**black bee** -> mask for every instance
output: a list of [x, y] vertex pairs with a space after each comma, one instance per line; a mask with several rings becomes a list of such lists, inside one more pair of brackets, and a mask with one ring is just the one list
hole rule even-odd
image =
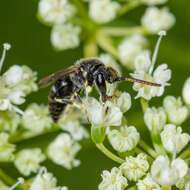
[[52, 86], [48, 100], [50, 113], [54, 121], [57, 122], [61, 113], [62, 113], [65, 108], [67, 104], [73, 104], [74, 100], [80, 103], [82, 103], [80, 96], [81, 91], [87, 87], [87, 86], [91, 86], [96, 85], [101, 95], [102, 101], [104, 102], [111, 97], [106, 95], [106, 81], [111, 84], [116, 82], [123, 81], [138, 82], [147, 85], [160, 87], [162, 85], [137, 79], [124, 77], [120, 77], [116, 71], [111, 67], [106, 67], [103, 62], [96, 58], [85, 58], [87, 59], [82, 59], [76, 62], [76, 64], [66, 69], [57, 72], [50, 75], [43, 79], [39, 81], [40, 87], [44, 87], [48, 86], [51, 82], [55, 81], [54, 85]]

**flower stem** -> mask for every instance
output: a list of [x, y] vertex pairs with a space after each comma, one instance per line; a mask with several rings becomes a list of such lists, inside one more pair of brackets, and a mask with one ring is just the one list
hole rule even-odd
[[102, 27], [100, 30], [105, 33], [111, 36], [115, 36], [115, 37], [128, 35], [133, 34], [146, 34], [146, 32], [142, 26], [128, 27], [111, 27], [107, 26], [109, 27]]
[[117, 50], [113, 45], [112, 40], [109, 35], [101, 31], [100, 30], [97, 34], [97, 42], [100, 47], [105, 51], [106, 51], [111, 54], [117, 59], [119, 59], [119, 55]]
[[118, 16], [116, 17], [119, 17], [123, 15], [133, 9], [139, 6], [140, 4], [141, 6], [141, 1], [139, 0], [133, 0], [129, 1], [125, 4], [121, 6], [120, 10], [118, 12]]
[[183, 152], [178, 156], [183, 159], [184, 159], [190, 156], [190, 148], [189, 148]]
[[148, 145], [142, 140], [139, 141], [139, 146], [143, 148], [151, 157], [156, 158], [157, 157], [157, 153], [155, 152], [153, 148], [152, 148]]
[[189, 166], [190, 164], [190, 158], [186, 158], [185, 161]]
[[92, 38], [86, 41], [84, 45], [84, 57], [97, 57], [98, 55], [98, 48], [96, 42], [96, 38], [94, 38], [96, 37]]
[[4, 183], [5, 181], [5, 185], [6, 184], [9, 186], [11, 186], [15, 184], [17, 182], [9, 176], [1, 169], [0, 170], [0, 178], [1, 178]]
[[132, 186], [126, 189], [129, 190], [137, 190], [137, 186], [135, 185]]
[[97, 148], [103, 152], [106, 156], [118, 163], [121, 164], [125, 162], [126, 161], [122, 159], [111, 152], [101, 143], [102, 144], [96, 144]]
[[164, 186], [166, 187], [162, 187], [161, 190], [171, 190], [172, 189], [171, 186]]

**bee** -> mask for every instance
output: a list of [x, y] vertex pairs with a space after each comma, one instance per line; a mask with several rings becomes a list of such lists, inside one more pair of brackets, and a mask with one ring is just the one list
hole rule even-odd
[[101, 96], [102, 102], [104, 102], [112, 97], [106, 95], [106, 81], [111, 84], [117, 82], [124, 81], [137, 82], [146, 85], [155, 86], [159, 87], [162, 85], [159, 84], [141, 80], [132, 78], [124, 77], [119, 76], [116, 70], [111, 67], [106, 67], [103, 62], [96, 58], [85, 58], [87, 59], [82, 59], [76, 62], [74, 65], [67, 68], [59, 71], [48, 76], [40, 80], [39, 84], [41, 88], [45, 87], [54, 82], [54, 84], [51, 89], [48, 99], [49, 109], [51, 116], [54, 122], [58, 121], [61, 114], [65, 109], [68, 104], [72, 105], [74, 102], [74, 100], [82, 104], [82, 101], [80, 97], [81, 92], [89, 86], [91, 87], [95, 84]]

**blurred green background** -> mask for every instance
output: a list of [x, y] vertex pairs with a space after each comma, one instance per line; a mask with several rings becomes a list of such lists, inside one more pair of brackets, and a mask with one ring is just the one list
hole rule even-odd
[[[12, 46], [11, 50], [8, 52], [3, 69], [4, 71], [13, 64], [24, 65], [28, 65], [34, 70], [38, 72], [38, 78], [41, 78], [53, 72], [66, 67], [78, 59], [82, 57], [82, 46], [76, 49], [59, 52], [54, 51], [50, 43], [50, 28], [41, 24], [36, 17], [38, 0], [0, 0], [0, 43], [9, 42]], [[185, 79], [190, 76], [190, 0], [170, 0], [167, 4], [176, 17], [176, 24], [168, 33], [161, 44], [158, 59], [158, 63], [168, 63], [170, 69], [172, 69], [172, 75], [171, 86], [166, 88], [165, 94], [171, 94], [176, 96], [180, 96]], [[54, 165], [51, 161], [47, 161], [43, 164], [48, 167], [49, 171], [53, 172], [58, 179], [60, 185], [64, 185], [68, 186], [70, 190], [88, 189], [95, 190], [100, 182], [101, 179], [100, 174], [103, 169], [108, 169], [118, 165], [107, 158], [97, 150], [90, 140], [86, 140], [82, 142], [84, 148], [79, 152], [78, 157], [82, 163], [79, 167], [69, 171], [59, 166]], [[130, 124], [135, 125], [142, 133], [142, 137], [148, 141], [149, 136], [143, 122], [143, 118], [141, 114], [139, 100], [134, 100], [135, 93], [132, 90], [132, 85], [124, 83], [119, 86], [120, 89], [125, 90], [131, 93], [133, 106], [126, 116]], [[135, 24], [139, 24], [141, 15], [142, 15], [146, 7], [139, 7], [121, 18], [118, 24], [127, 22], [129, 21]], [[50, 135], [46, 135], [42, 137], [37, 138], [18, 144], [19, 148], [30, 145], [37, 146], [39, 145], [43, 147], [55, 137], [56, 133]], [[47, 104], [48, 89], [43, 89], [30, 95], [27, 100], [27, 104], [31, 102], [43, 103]], [[0, 164], [11, 176], [16, 177], [20, 175], [12, 164]], [[162, 104], [162, 97], [160, 98], [154, 98], [151, 103], [158, 106]], [[150, 37], [151, 46], [152, 51], [157, 40], [157, 36]], [[190, 120], [187, 120], [183, 126], [184, 131], [190, 131], [189, 126]], [[123, 73], [127, 75], [129, 71], [123, 69]]]

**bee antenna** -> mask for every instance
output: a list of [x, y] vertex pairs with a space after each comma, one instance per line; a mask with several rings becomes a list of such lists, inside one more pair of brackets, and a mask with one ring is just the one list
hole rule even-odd
[[150, 82], [138, 79], [125, 77], [119, 77], [117, 81], [124, 81], [135, 82], [147, 85], [152, 86], [161, 87], [161, 84]]

